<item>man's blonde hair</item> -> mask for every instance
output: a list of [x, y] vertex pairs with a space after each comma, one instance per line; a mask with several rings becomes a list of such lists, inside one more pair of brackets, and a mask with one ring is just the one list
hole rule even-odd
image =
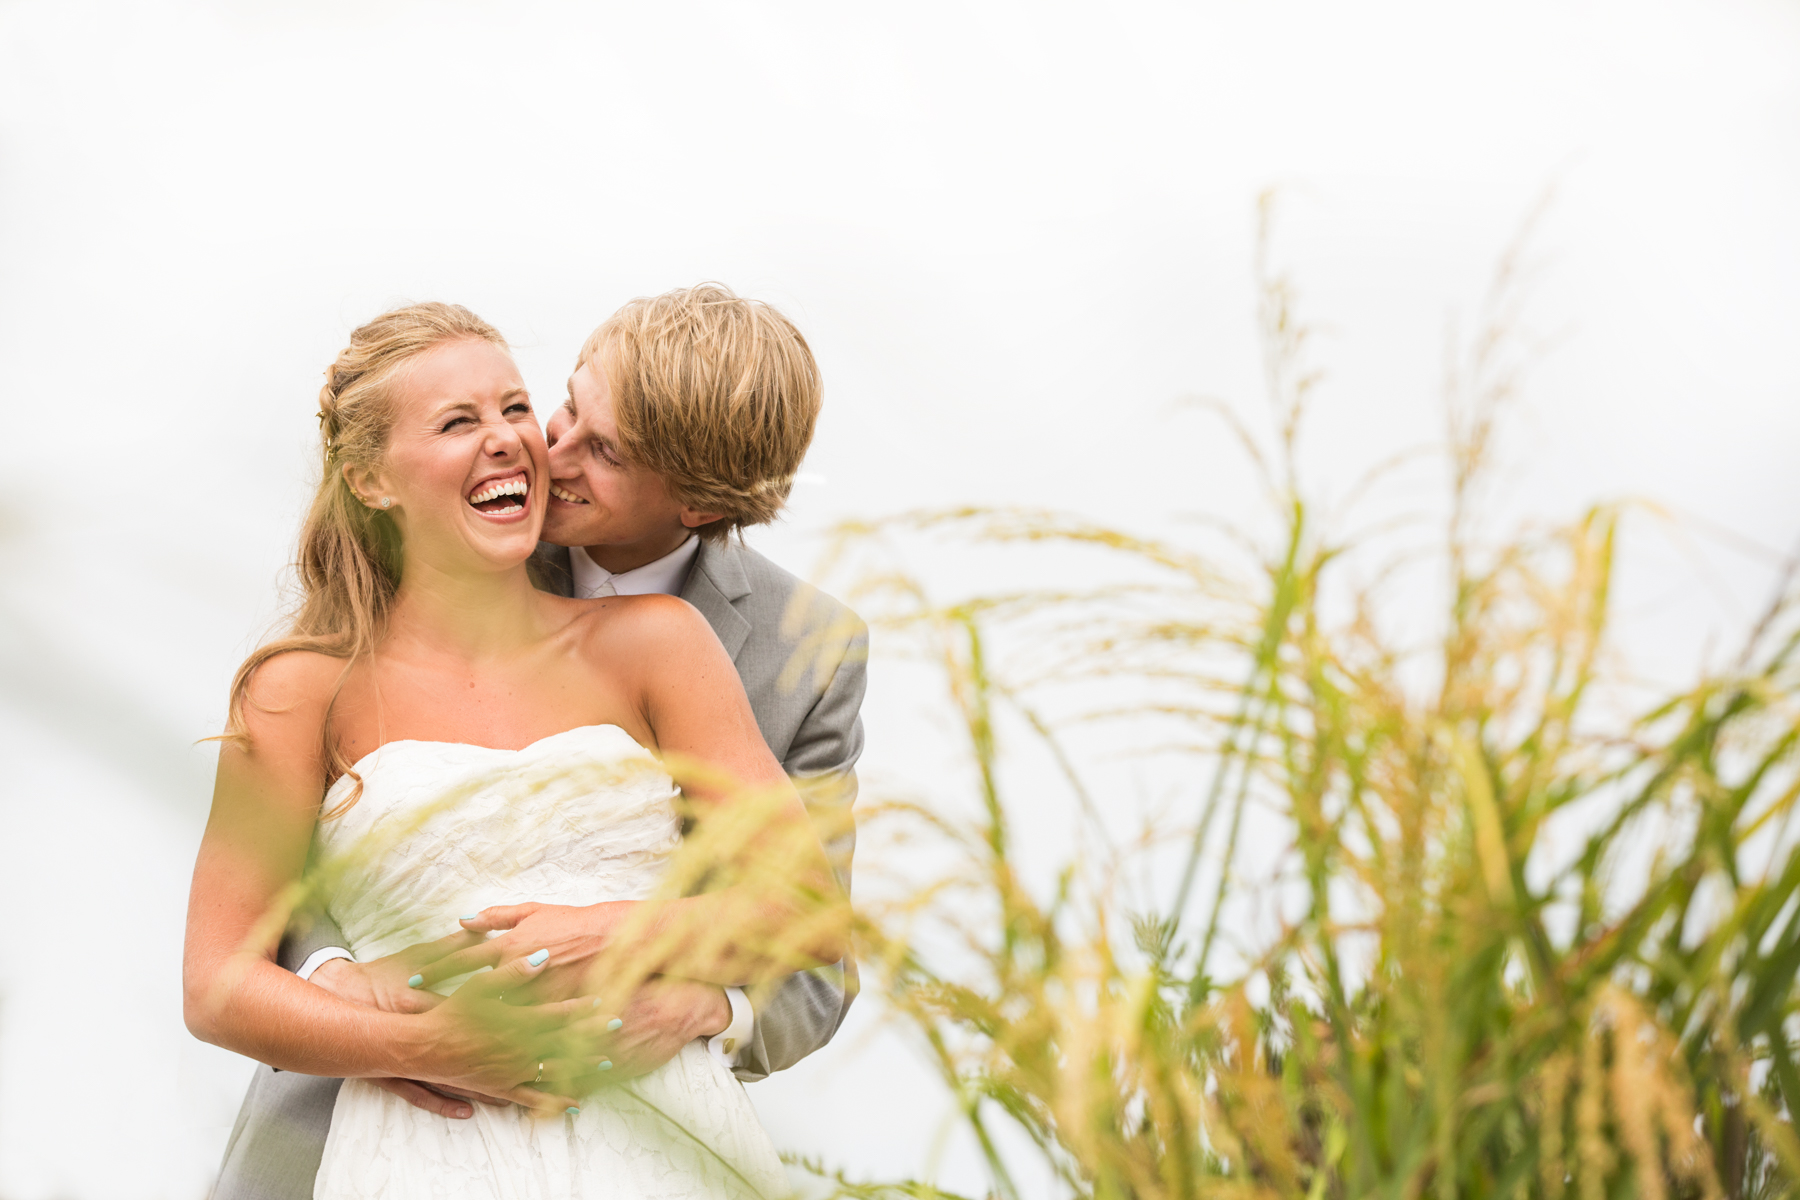
[[793, 324], [767, 303], [741, 298], [719, 283], [704, 284], [630, 301], [597, 329], [584, 344], [576, 369], [591, 362], [607, 374], [622, 453], [660, 475], [681, 504], [725, 516], [698, 531], [709, 540], [724, 540], [734, 528], [770, 522], [782, 509], [813, 435], [822, 396], [821, 376], [807, 343]]

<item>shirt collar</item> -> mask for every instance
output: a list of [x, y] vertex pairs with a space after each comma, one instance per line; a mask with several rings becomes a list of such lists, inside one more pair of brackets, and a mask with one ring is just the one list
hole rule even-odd
[[617, 574], [609, 572], [594, 562], [583, 547], [572, 547], [570, 553], [574, 597], [581, 599], [592, 599], [601, 587], [610, 582], [616, 595], [664, 594], [678, 595], [686, 581], [686, 577], [699, 548], [699, 537], [691, 534], [684, 542], [668, 554], [648, 564]]

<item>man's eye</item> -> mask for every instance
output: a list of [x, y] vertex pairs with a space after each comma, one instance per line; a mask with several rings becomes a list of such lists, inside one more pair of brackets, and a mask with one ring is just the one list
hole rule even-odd
[[520, 401], [506, 407], [506, 413], [523, 413], [528, 414], [532, 411], [529, 403], [524, 401]]

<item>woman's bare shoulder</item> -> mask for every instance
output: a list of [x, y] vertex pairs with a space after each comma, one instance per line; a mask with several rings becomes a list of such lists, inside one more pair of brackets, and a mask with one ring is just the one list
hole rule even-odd
[[609, 662], [634, 662], [666, 655], [672, 648], [690, 643], [696, 637], [714, 638], [706, 618], [688, 602], [671, 595], [649, 594], [574, 602], [589, 606], [578, 618], [578, 635], [584, 647]]
[[244, 718], [249, 725], [263, 724], [269, 717], [283, 717], [310, 723], [316, 728], [322, 721], [332, 696], [337, 693], [346, 667], [346, 659], [314, 651], [294, 649], [278, 652], [257, 665], [246, 682], [244, 693]]
[[662, 638], [688, 636], [697, 629], [710, 629], [703, 615], [689, 601], [665, 593], [618, 598], [626, 601], [617, 617], [620, 627], [636, 637]]

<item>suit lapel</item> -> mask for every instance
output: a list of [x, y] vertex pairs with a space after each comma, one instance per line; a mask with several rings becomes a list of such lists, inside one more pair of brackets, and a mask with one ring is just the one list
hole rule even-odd
[[573, 597], [573, 576], [569, 549], [546, 542], [539, 542], [528, 565], [534, 583], [542, 590], [566, 597]]
[[715, 543], [702, 541], [680, 597], [692, 604], [706, 617], [723, 646], [735, 661], [751, 630], [751, 625], [733, 603], [751, 594], [751, 589], [735, 543]]

